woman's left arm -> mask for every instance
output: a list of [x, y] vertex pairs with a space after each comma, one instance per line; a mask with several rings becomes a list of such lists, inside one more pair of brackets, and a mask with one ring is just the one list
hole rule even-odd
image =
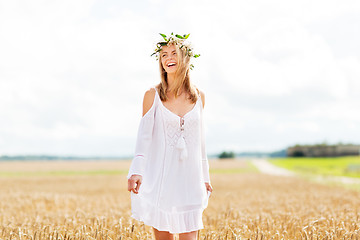
[[213, 190], [210, 181], [209, 168], [209, 164], [206, 152], [205, 141], [206, 143], [205, 135], [204, 116], [203, 112], [205, 103], [205, 94], [201, 91], [200, 91], [202, 103], [201, 114], [201, 144], [202, 160], [202, 164], [203, 176], [205, 184], [207, 191], [208, 191], [212, 192]]

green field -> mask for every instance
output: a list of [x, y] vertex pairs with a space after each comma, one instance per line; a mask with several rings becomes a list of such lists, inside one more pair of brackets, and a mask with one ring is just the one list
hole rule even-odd
[[[17, 161], [0, 162], [0, 177], [29, 177], [62, 176], [111, 175], [126, 175], [130, 166], [131, 160], [127, 161], [71, 161], [73, 162], [65, 161], [35, 161], [31, 162]], [[258, 172], [257, 168], [251, 164], [250, 160], [237, 161], [231, 160], [223, 160], [219, 161], [209, 161], [210, 169], [210, 174], [234, 174], [245, 173]]]
[[304, 175], [313, 174], [329, 176], [340, 176], [355, 177], [360, 178], [360, 156], [348, 156], [346, 157], [318, 158], [307, 158], [303, 157], [295, 158], [274, 158], [269, 160], [272, 164]]
[[[0, 170], [0, 177], [17, 177], [24, 176], [28, 177], [35, 176], [69, 176], [92, 175], [111, 175], [128, 174], [128, 166], [125, 167], [119, 164], [118, 168], [112, 169], [91, 169], [97, 166], [95, 166], [90, 169], [80, 170], [81, 169], [75, 170], [56, 169], [56, 164], [55, 166], [41, 171], [34, 169], [19, 170], [19, 169], [14, 170], [10, 168], [6, 171]], [[210, 169], [210, 173], [221, 174], [234, 174], [243, 173], [258, 172], [257, 168], [251, 164], [249, 160], [239, 163], [235, 161], [228, 161], [224, 160], [218, 163], [210, 163], [215, 166]], [[51, 162], [45, 162], [45, 164], [51, 164]]]
[[125, 170], [104, 170], [84, 171], [66, 171], [63, 170], [59, 171], [39, 171], [29, 172], [25, 171], [11, 172], [0, 171], [0, 177], [9, 177], [28, 176], [65, 176], [92, 175], [112, 175], [125, 174], [128, 172]]

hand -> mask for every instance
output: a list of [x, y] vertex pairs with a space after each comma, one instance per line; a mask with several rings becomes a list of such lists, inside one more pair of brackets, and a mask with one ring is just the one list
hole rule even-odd
[[210, 183], [206, 182], [205, 183], [206, 190], [212, 192], [213, 190], [213, 189]]
[[128, 190], [129, 192], [133, 191], [136, 194], [138, 194], [139, 189], [142, 182], [142, 176], [140, 175], [135, 175], [135, 174], [131, 176], [128, 180]]

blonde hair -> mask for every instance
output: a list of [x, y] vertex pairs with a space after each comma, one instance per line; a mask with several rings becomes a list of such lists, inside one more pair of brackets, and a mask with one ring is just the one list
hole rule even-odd
[[[175, 73], [175, 80], [174, 87], [171, 89], [169, 88], [167, 80], [167, 73], [162, 65], [162, 54], [160, 54], [159, 61], [159, 66], [161, 81], [158, 85], [160, 99], [165, 102], [168, 98], [166, 92], [170, 91], [174, 92], [175, 98], [179, 96], [179, 93], [183, 85], [185, 89], [185, 92], [189, 93], [189, 98], [194, 104], [198, 98], [199, 91], [190, 81], [189, 71], [190, 69], [190, 57], [186, 53], [185, 49], [179, 49], [178, 45], [174, 44], [178, 58], [177, 56], [177, 69]], [[198, 94], [195, 94], [197, 90]]]

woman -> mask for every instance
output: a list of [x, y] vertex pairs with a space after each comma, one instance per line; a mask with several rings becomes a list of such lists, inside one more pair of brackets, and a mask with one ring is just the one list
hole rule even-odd
[[128, 189], [131, 193], [132, 217], [152, 227], [156, 238], [161, 240], [174, 239], [174, 234], [179, 234], [179, 240], [196, 239], [198, 229], [203, 229], [202, 214], [208, 203], [208, 198], [213, 190], [209, 178], [209, 167], [205, 149], [205, 141], [203, 125], [203, 110], [205, 102], [204, 92], [198, 90], [190, 81], [189, 72], [190, 66], [190, 58], [200, 56], [194, 54], [190, 45], [185, 42], [189, 35], [180, 36], [171, 34], [169, 38], [165, 35], [161, 34], [165, 41], [158, 43], [155, 52], [159, 61], [161, 83], [145, 92], [143, 103], [143, 115], [139, 127], [134, 158], [128, 173]]

